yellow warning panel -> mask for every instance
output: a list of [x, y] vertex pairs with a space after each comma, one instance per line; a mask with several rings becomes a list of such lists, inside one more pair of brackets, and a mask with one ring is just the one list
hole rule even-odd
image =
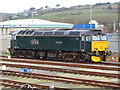
[[108, 41], [92, 41], [92, 45], [91, 49], [93, 49], [90, 51], [94, 51], [96, 49], [99, 51], [105, 51], [106, 48], [108, 48]]
[[101, 62], [101, 61], [100, 57], [94, 56], [91, 57], [92, 61], [97, 62]]
[[116, 58], [116, 62], [119, 62], [119, 58], [117, 56]]

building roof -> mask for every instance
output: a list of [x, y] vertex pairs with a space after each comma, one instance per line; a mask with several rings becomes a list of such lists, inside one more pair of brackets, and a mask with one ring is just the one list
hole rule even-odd
[[0, 27], [63, 27], [72, 28], [73, 26], [73, 24], [66, 23], [56, 22], [49, 21], [40, 19], [20, 19], [18, 20], [12, 20], [1, 22], [0, 23]]
[[91, 24], [99, 25], [97, 24], [99, 24], [96, 20], [92, 20], [88, 23]]

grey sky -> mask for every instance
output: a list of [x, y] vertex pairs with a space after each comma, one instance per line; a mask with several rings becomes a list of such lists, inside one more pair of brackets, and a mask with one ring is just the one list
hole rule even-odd
[[2, 0], [0, 4], [0, 12], [15, 13], [23, 11], [29, 9], [30, 7], [34, 7], [38, 9], [38, 8], [43, 7], [45, 7], [47, 5], [50, 7], [55, 7], [56, 4], [61, 4], [59, 5], [67, 7], [72, 6], [78, 5], [93, 4], [98, 3], [111, 2], [111, 3], [115, 2], [119, 2], [119, 0]]

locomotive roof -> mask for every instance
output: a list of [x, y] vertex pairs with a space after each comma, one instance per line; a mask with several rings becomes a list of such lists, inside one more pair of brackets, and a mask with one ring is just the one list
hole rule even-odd
[[40, 29], [34, 30], [36, 29], [29, 30], [31, 29], [28, 29], [24, 30], [20, 30], [12, 34], [15, 34], [21, 36], [21, 35], [24, 36], [22, 35], [27, 36], [25, 35], [29, 36], [27, 35], [34, 36], [47, 36], [45, 35], [50, 36], [56, 36], [60, 35], [61, 37], [61, 35], [66, 36], [74, 36], [85, 35], [89, 35], [102, 34], [106, 34], [103, 32], [100, 31], [102, 30], [77, 30], [63, 29]]

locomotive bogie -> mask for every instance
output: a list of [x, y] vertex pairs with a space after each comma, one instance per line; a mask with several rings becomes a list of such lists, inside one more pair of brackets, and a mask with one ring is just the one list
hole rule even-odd
[[81, 52], [72, 52], [58, 51], [53, 51], [41, 50], [43, 51], [39, 50], [10, 50], [11, 54], [13, 57], [28, 58], [43, 59], [59, 59], [69, 61], [80, 61], [89, 62], [87, 61], [92, 62], [89, 54]]

